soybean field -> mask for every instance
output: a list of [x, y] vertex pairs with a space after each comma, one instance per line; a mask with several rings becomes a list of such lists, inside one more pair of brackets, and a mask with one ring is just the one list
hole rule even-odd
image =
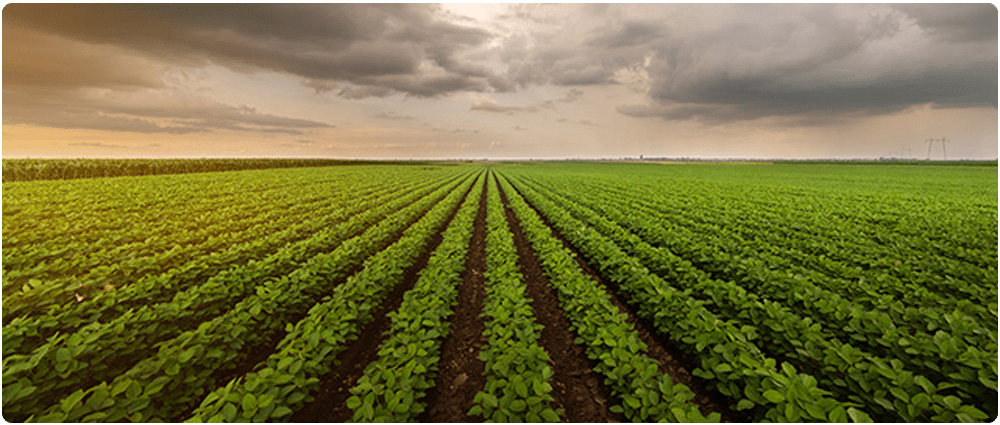
[[505, 162], [343, 163], [286, 168], [256, 163], [231, 171], [200, 172], [181, 162], [136, 174], [181, 172], [185, 174], [129, 175], [127, 161], [95, 174], [45, 171], [61, 180], [3, 181], [2, 406], [4, 419], [16, 422], [349, 422], [612, 422], [986, 422], [997, 418], [998, 198], [997, 166], [828, 163], [695, 163]]

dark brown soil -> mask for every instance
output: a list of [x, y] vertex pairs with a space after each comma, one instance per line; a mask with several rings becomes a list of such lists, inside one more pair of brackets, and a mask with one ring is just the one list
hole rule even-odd
[[[285, 327], [278, 328], [269, 340], [256, 346], [246, 348], [245, 352], [250, 353], [249, 357], [240, 362], [233, 368], [225, 368], [217, 370], [213, 375], [216, 383], [223, 384], [227, 383], [233, 379], [244, 375], [258, 368], [263, 366], [262, 362], [273, 353], [279, 343], [287, 334]], [[359, 263], [344, 273], [342, 278], [328, 284], [328, 289], [315, 298], [319, 299], [331, 295], [336, 287], [345, 282], [347, 278], [363, 270], [363, 261]], [[291, 316], [286, 323], [296, 323], [300, 321], [309, 313], [307, 309]], [[401, 231], [397, 237], [385, 246], [390, 246], [401, 238], [404, 231]], [[457, 209], [453, 212], [452, 217], [457, 213]]]
[[[346, 406], [346, 400], [351, 396], [350, 389], [354, 387], [368, 365], [377, 358], [380, 346], [387, 337], [386, 332], [390, 327], [391, 321], [387, 314], [398, 309], [402, 302], [404, 293], [412, 289], [419, 277], [419, 273], [426, 265], [433, 252], [443, 240], [442, 235], [438, 231], [414, 264], [405, 271], [402, 283], [396, 286], [386, 297], [382, 304], [373, 314], [374, 319], [366, 326], [357, 339], [347, 344], [346, 348], [337, 355], [333, 370], [319, 379], [319, 392], [313, 395], [314, 400], [292, 415], [289, 422], [346, 422], [352, 417], [353, 411]], [[446, 225], [451, 222], [459, 208], [456, 207], [446, 221]]]
[[699, 366], [696, 359], [684, 353], [670, 341], [655, 332], [655, 327], [650, 321], [640, 318], [633, 307], [625, 303], [619, 296], [620, 288], [612, 282], [606, 282], [583, 260], [583, 256], [552, 226], [548, 219], [536, 210], [543, 223], [551, 229], [553, 235], [562, 242], [565, 247], [575, 254], [574, 256], [582, 271], [605, 289], [614, 305], [621, 311], [628, 314], [627, 322], [634, 326], [641, 341], [648, 346], [648, 355], [657, 361], [659, 372], [668, 374], [674, 382], [683, 383], [696, 394], [691, 402], [699, 406], [702, 413], [706, 415], [712, 412], [720, 413], [723, 422], [752, 422], [752, 418], [748, 417], [744, 412], [734, 411], [727, 407], [733, 403], [729, 398], [714, 391], [708, 390], [703, 379], [691, 375], [690, 371]]
[[527, 285], [527, 295], [532, 299], [531, 305], [538, 323], [544, 325], [539, 342], [550, 357], [554, 373], [552, 380], [554, 402], [552, 407], [564, 409], [563, 421], [575, 423], [594, 422], [622, 422], [627, 419], [621, 414], [610, 412], [608, 403], [615, 404], [610, 388], [604, 385], [602, 376], [593, 370], [595, 363], [587, 357], [583, 346], [574, 343], [575, 335], [572, 331], [568, 320], [560, 309], [556, 290], [549, 285], [533, 249], [523, 233], [517, 218], [508, 206], [507, 197], [501, 191], [501, 196], [509, 226], [514, 236], [514, 243], [518, 253], [518, 265]]
[[486, 379], [483, 375], [485, 364], [478, 356], [487, 339], [483, 334], [485, 327], [485, 318], [480, 316], [486, 294], [484, 285], [486, 265], [485, 241], [486, 235], [486, 186], [484, 186], [479, 206], [461, 285], [458, 289], [457, 305], [450, 321], [449, 332], [442, 345], [438, 373], [434, 387], [428, 390], [424, 400], [427, 409], [417, 418], [422, 422], [428, 423], [461, 422], [478, 422], [482, 419], [465, 414], [472, 407], [475, 394], [484, 387]]

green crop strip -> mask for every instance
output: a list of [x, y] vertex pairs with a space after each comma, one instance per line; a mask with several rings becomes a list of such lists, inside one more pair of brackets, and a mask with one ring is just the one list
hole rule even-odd
[[[868, 411], [903, 421], [915, 421], [940, 420], [960, 414], [976, 420], [987, 419], [986, 414], [971, 406], [945, 404], [947, 386], [934, 387], [926, 377], [907, 371], [899, 360], [879, 358], [846, 345], [824, 331], [821, 325], [803, 319], [786, 308], [768, 300], [763, 300], [731, 282], [711, 280], [708, 275], [664, 250], [657, 250], [596, 213], [576, 205], [556, 193], [543, 193], [544, 198], [533, 198], [542, 203], [552, 202], [592, 226], [641, 261], [643, 265], [676, 283], [682, 289], [689, 288], [705, 295], [707, 308], [713, 307], [725, 317], [754, 325], [751, 329], [762, 337], [771, 351], [780, 346], [780, 351], [801, 369], [809, 371], [820, 378], [820, 383], [845, 398], [864, 404]], [[851, 353], [851, 361], [843, 361], [841, 353]], [[712, 373], [701, 373], [703, 377], [712, 378]], [[885, 397], [893, 397], [895, 402], [888, 401]], [[525, 185], [524, 191], [534, 190]]]
[[557, 290], [561, 306], [578, 337], [576, 343], [585, 344], [588, 357], [598, 362], [594, 370], [606, 377], [605, 381], [623, 404], [611, 408], [636, 422], [666, 421], [675, 422], [718, 422], [721, 415], [713, 412], [706, 418], [690, 400], [695, 394], [685, 385], [673, 382], [668, 375], [658, 373], [656, 361], [643, 354], [648, 349], [639, 339], [633, 327], [625, 321], [626, 317], [612, 305], [608, 295], [591, 280], [582, 274], [568, 250], [552, 236], [551, 232], [504, 179], [501, 184], [511, 207], [516, 214], [550, 282]]
[[[636, 260], [627, 256], [597, 232], [537, 197], [530, 200], [578, 250], [583, 253], [602, 276], [628, 292], [630, 301], [638, 306], [639, 314], [652, 321], [660, 331], [670, 335], [672, 340], [696, 346], [702, 368], [700, 373], [707, 377], [717, 378], [716, 389], [725, 395], [739, 401], [737, 407], [748, 408], [761, 406], [753, 411], [759, 419], [792, 421], [813, 420], [845, 421], [848, 413], [857, 420], [868, 420], [867, 415], [851, 406], [826, 397], [830, 393], [817, 387], [817, 381], [811, 375], [798, 373], [790, 364], [782, 364], [781, 372], [777, 372], [775, 360], [764, 356], [752, 342], [753, 330], [740, 327], [730, 321], [722, 321], [684, 293], [676, 290], [651, 273]], [[522, 187], [525, 195], [531, 193]]]
[[[311, 257], [305, 265], [281, 277], [253, 288], [255, 294], [241, 301], [232, 308], [221, 309], [224, 314], [159, 346], [159, 352], [140, 362], [126, 372], [116, 377], [109, 388], [101, 384], [86, 391], [80, 390], [66, 398], [84, 393], [105, 394], [101, 388], [110, 390], [121, 382], [134, 382], [146, 392], [134, 400], [117, 398], [115, 404], [104, 406], [112, 399], [103, 398], [100, 407], [77, 405], [49, 409], [47, 418], [84, 418], [92, 411], [107, 411], [110, 418], [132, 417], [137, 412], [147, 419], [155, 417], [167, 418], [176, 411], [168, 407], [190, 403], [200, 396], [201, 387], [191, 394], [179, 390], [198, 382], [207, 385], [212, 373], [221, 367], [232, 366], [244, 355], [240, 347], [251, 347], [267, 340], [271, 334], [282, 327], [289, 316], [314, 302], [314, 297], [328, 291], [327, 284], [338, 279], [369, 256], [381, 250], [414, 221], [455, 188], [455, 183], [440, 189], [367, 230], [360, 236], [349, 239], [332, 252]], [[86, 377], [66, 374], [65, 370], [81, 370], [88, 366], [86, 362], [77, 360], [73, 348], [66, 348], [68, 356], [59, 356], [52, 361], [67, 364], [52, 372], [79, 379]], [[174, 310], [163, 312], [160, 321], [150, 321], [173, 332], [174, 327], [163, 327], [162, 320], [190, 310], [185, 304], [171, 303], [163, 306]], [[121, 346], [97, 354], [121, 353], [128, 339], [98, 340], [80, 339], [91, 344], [100, 342], [117, 344]], [[142, 400], [163, 402], [163, 407], [155, 405], [132, 411], [125, 408], [131, 400], [141, 405]], [[231, 291], [235, 284], [220, 281], [217, 289]], [[169, 396], [150, 398], [167, 386]], [[61, 387], [73, 389], [69, 379], [64, 379]], [[185, 368], [185, 375], [177, 375], [182, 364]], [[5, 385], [21, 383], [5, 380]], [[123, 329], [127, 320], [118, 325]]]
[[[832, 201], [820, 196], [777, 196], [773, 193], [756, 194], [751, 200], [730, 197], [726, 205], [715, 210], [708, 207], [713, 201], [697, 193], [685, 193], [686, 203], [681, 202], [676, 195], [636, 197], [642, 192], [619, 183], [611, 186], [604, 184], [593, 189], [607, 192], [619, 200], [629, 199], [629, 209], [669, 217], [677, 232], [688, 234], [728, 236], [733, 241], [721, 246], [751, 255], [760, 251], [781, 251], [778, 255], [768, 258], [773, 266], [815, 275], [801, 266], [806, 266], [851, 281], [847, 283], [824, 279], [830, 289], [875, 308], [887, 300], [886, 295], [907, 296], [908, 303], [925, 302], [938, 306], [961, 309], [995, 321], [996, 313], [971, 300], [955, 306], [952, 294], [965, 293], [974, 300], [996, 299], [996, 268], [986, 259], [971, 263], [950, 258], [944, 255], [931, 255], [925, 250], [940, 244], [901, 240], [888, 233], [864, 235], [863, 230], [870, 226], [859, 225], [856, 218], [847, 220], [819, 210]], [[842, 199], [844, 203], [855, 204], [858, 200]], [[701, 205], [698, 209], [689, 208], [688, 204]]]
[[[289, 327], [289, 333], [279, 344], [276, 352], [263, 362], [263, 369], [232, 381], [227, 385], [209, 394], [195, 411], [189, 422], [221, 421], [256, 422], [286, 419], [296, 410], [310, 400], [310, 393], [317, 390], [318, 377], [329, 371], [333, 360], [349, 341], [356, 339], [388, 292], [402, 281], [405, 270], [414, 264], [436, 233], [442, 230], [476, 179], [470, 179], [458, 188], [450, 191], [447, 197], [404, 233], [399, 240], [367, 261], [364, 270], [351, 277], [323, 302], [312, 307], [305, 318]], [[162, 406], [159, 413], [165, 415], [167, 406]]]
[[[344, 199], [313, 212], [318, 219], [302, 221], [302, 216], [292, 215], [275, 222], [286, 224], [283, 229], [261, 234], [263, 229], [238, 232], [244, 243], [231, 245], [224, 251], [208, 253], [163, 273], [147, 272], [135, 282], [128, 283], [92, 272], [84, 276], [75, 276], [65, 279], [71, 283], [69, 297], [80, 297], [69, 303], [51, 307], [45, 314], [28, 318], [20, 317], [11, 321], [4, 329], [4, 355], [22, 353], [38, 347], [17, 340], [22, 335], [49, 335], [74, 331], [80, 327], [94, 321], [108, 321], [133, 307], [168, 301], [178, 293], [234, 266], [252, 261], [266, 261], [267, 256], [288, 244], [303, 241], [319, 241], [328, 229], [350, 220], [359, 214], [364, 215], [369, 206], [392, 202], [411, 190], [423, 191], [423, 188], [406, 186], [396, 190], [382, 192], [348, 205]], [[294, 261], [303, 261], [323, 247], [317, 244], [313, 249], [299, 250]], [[63, 290], [46, 282], [44, 289], [35, 287], [34, 291], [45, 291], [40, 296], [48, 296], [48, 292]], [[109, 290], [102, 286], [109, 282], [125, 286]], [[148, 264], [153, 259], [139, 258], [140, 263]], [[176, 253], [176, 249], [163, 254], [167, 256]], [[213, 241], [214, 246], [227, 241]], [[162, 261], [166, 265], [172, 262]]]
[[[996, 287], [996, 230], [997, 212], [995, 188], [996, 174], [984, 170], [964, 170], [958, 167], [926, 168], [765, 166], [756, 168], [685, 166], [656, 167], [619, 165], [584, 167], [587, 179], [580, 179], [580, 172], [570, 173], [575, 167], [537, 167], [518, 169], [518, 174], [543, 177], [548, 181], [563, 181], [578, 190], [610, 192], [622, 200], [629, 200], [630, 208], [655, 198], [655, 202], [649, 204], [684, 226], [710, 224], [723, 225], [727, 234], [737, 233], [749, 239], [776, 234], [790, 234], [795, 240], [780, 242], [785, 248], [809, 242], [811, 259], [828, 257], [855, 263], [867, 271], [871, 267], [907, 278], [895, 261], [912, 262], [914, 254], [921, 259], [919, 267], [938, 273], [938, 278], [920, 282], [932, 286], [952, 270], [935, 269], [937, 261], [959, 267], [982, 278], [992, 275], [993, 299]], [[745, 234], [734, 223], [749, 223], [767, 228], [766, 232]]]
[[[638, 422], [719, 420], [717, 412], [703, 417], [690, 389], [664, 376], [629, 322], [633, 313], [694, 362], [691, 372], [752, 421], [813, 421], [982, 422], [996, 416], [997, 370], [996, 164], [984, 167], [834, 164], [610, 164], [567, 162], [448, 166], [444, 164], [313, 167], [204, 173], [189, 167], [196, 162], [174, 163], [183, 174], [5, 182], [3, 198], [3, 414], [10, 421], [286, 421], [302, 411], [326, 382], [339, 386], [336, 361], [347, 353], [401, 283], [414, 284], [391, 319], [377, 356], [354, 387], [347, 402], [355, 421], [415, 421], [427, 407], [423, 396], [435, 383], [442, 342], [449, 331], [479, 199], [488, 205], [489, 337], [483, 352], [488, 382], [466, 408], [489, 421], [557, 421], [563, 413], [552, 408], [553, 380], [520, 272], [508, 222], [521, 228], [583, 350], [612, 393], [607, 408]], [[579, 255], [611, 288], [605, 288], [582, 271], [573, 255]], [[609, 289], [631, 305], [621, 312], [609, 301]], [[131, 173], [153, 162], [116, 161]], [[66, 161], [94, 167], [102, 161]]]
[[469, 415], [482, 416], [492, 422], [558, 422], [561, 412], [553, 409], [548, 403], [554, 400], [550, 394], [552, 387], [549, 381], [553, 374], [547, 354], [537, 342], [540, 337], [541, 326], [535, 322], [533, 311], [525, 294], [527, 287], [517, 265], [517, 254], [500, 199], [494, 177], [489, 179], [488, 185], [485, 289], [487, 293], [482, 314], [487, 320], [484, 333], [489, 339], [479, 356], [485, 363], [484, 374], [487, 378], [484, 388], [476, 394]]
[[[221, 315], [242, 299], [261, 289], [254, 286], [265, 280], [277, 278], [300, 267], [297, 261], [331, 261], [323, 255], [316, 256], [317, 252], [337, 246], [389, 214], [395, 208], [418, 199], [427, 193], [414, 193], [412, 198], [405, 197], [355, 217], [341, 225], [316, 234], [303, 245], [293, 246], [265, 259], [218, 274], [203, 284], [176, 294], [171, 301], [128, 311], [107, 322], [92, 323], [71, 334], [57, 334], [28, 354], [5, 357], [4, 372], [4, 404], [6, 411], [27, 416], [71, 391], [90, 382], [111, 378], [135, 362], [155, 352], [154, 344], [173, 337], [205, 320]], [[353, 257], [342, 247], [331, 254], [348, 261], [340, 271], [347, 271], [352, 262], [360, 262], [365, 251], [356, 252]], [[6, 351], [8, 342], [18, 342], [21, 335], [4, 327], [4, 346]], [[346, 248], [351, 250], [351, 243], [346, 243]]]
[[[233, 173], [159, 176], [151, 179], [125, 179], [28, 182], [4, 185], [5, 209], [5, 233], [10, 232], [10, 247], [28, 247], [56, 243], [63, 244], [77, 242], [95, 243], [109, 240], [123, 243], [140, 242], [150, 235], [133, 226], [137, 222], [150, 223], [186, 217], [197, 216], [214, 212], [221, 205], [298, 198], [309, 193], [295, 194], [301, 189], [320, 191], [325, 187], [348, 184], [354, 179], [350, 173], [322, 173], [320, 169], [275, 170]], [[130, 233], [118, 234], [122, 229], [130, 229]], [[400, 174], [400, 170], [386, 169]], [[22, 215], [29, 220], [18, 220]]]
[[392, 320], [388, 338], [380, 347], [377, 360], [366, 367], [356, 386], [351, 389], [352, 395], [345, 404], [354, 411], [352, 420], [359, 422], [413, 422], [426, 406], [421, 400], [427, 389], [433, 387], [443, 341], [450, 331], [448, 319], [453, 314], [479, 203], [485, 183], [485, 172], [484, 179], [478, 181], [443, 236], [442, 242], [430, 258], [413, 289], [407, 292], [397, 312], [389, 314]]
[[[996, 396], [996, 343], [987, 343], [984, 350], [969, 342], [986, 338], [995, 339], [995, 331], [979, 330], [974, 320], [959, 312], [937, 313], [914, 309], [907, 310], [923, 315], [893, 320], [883, 311], [899, 302], [886, 301], [880, 310], [871, 311], [816, 286], [800, 276], [788, 276], [766, 268], [759, 261], [731, 258], [712, 249], [705, 241], [713, 236], [702, 236], [666, 243], [668, 239], [677, 240], [682, 231], [675, 227], [670, 230], [660, 229], [669, 217], [662, 216], [655, 222], [645, 215], [633, 214], [626, 216], [614, 204], [613, 200], [605, 198], [598, 201], [583, 200], [597, 211], [623, 223], [651, 242], [695, 255], [695, 263], [745, 284], [756, 284], [749, 287], [758, 294], [786, 301], [786, 305], [803, 309], [838, 337], [868, 349], [871, 354], [894, 360], [890, 362], [873, 359], [869, 366], [859, 365], [844, 379], [835, 379], [836, 385], [849, 388], [855, 399], [870, 406], [873, 413], [888, 412], [908, 420], [933, 417], [937, 420], [947, 420], [961, 414], [963, 418], [980, 418], [986, 415], [975, 407], [958, 402], [983, 404], [986, 399]], [[819, 359], [826, 357], [840, 368], [847, 368], [864, 354], [846, 343], [828, 350], [814, 346], [803, 357]], [[936, 322], [943, 328], [931, 334], [923, 331], [912, 332], [907, 329], [927, 325], [933, 332]], [[918, 385], [914, 374], [923, 374], [934, 385]], [[763, 251], [757, 251], [745, 256], [767, 257]], [[892, 381], [883, 386], [869, 382]], [[782, 332], [795, 326], [781, 325]], [[931, 314], [934, 320], [922, 317]], [[957, 387], [958, 391], [945, 391]]]
[[[204, 269], [207, 262], [222, 259], [223, 263], [202, 272], [199, 276], [208, 277], [224, 265], [262, 259], [265, 254], [291, 242], [297, 242], [364, 211], [361, 207], [387, 202], [413, 188], [404, 187], [386, 194], [384, 181], [352, 195], [361, 202], [349, 205], [346, 190], [335, 198], [326, 200], [327, 206], [308, 204], [301, 208], [288, 208], [263, 202], [259, 203], [261, 220], [268, 220], [270, 225], [250, 227], [235, 217], [201, 218], [211, 222], [221, 222], [228, 227], [214, 226], [204, 229], [194, 242], [206, 241], [195, 246], [188, 241], [164, 238], [158, 243], [164, 247], [159, 248], [148, 243], [124, 245], [116, 249], [70, 257], [73, 262], [45, 263], [49, 268], [43, 270], [31, 269], [19, 274], [9, 273], [4, 275], [4, 284], [18, 285], [18, 281], [28, 280], [25, 290], [4, 295], [4, 319], [11, 325], [25, 316], [45, 315], [53, 318], [61, 326], [56, 330], [63, 332], [74, 329], [63, 312], [70, 310], [85, 312], [86, 318], [75, 322], [82, 324], [97, 320], [107, 320], [109, 314], [119, 313], [141, 301], [145, 304], [168, 301], [176, 292], [187, 289], [181, 283], [159, 274], [178, 262], [189, 274], [192, 268]], [[315, 214], [319, 219], [302, 222], [302, 214]], [[156, 280], [156, 283], [129, 280], [126, 276], [143, 276], [137, 279]], [[105, 287], [110, 281], [123, 288], [110, 291]], [[68, 249], [93, 250], [92, 245], [78, 248], [70, 245]], [[186, 276], [186, 282], [194, 282], [197, 276]], [[230, 209], [250, 210], [241, 205]], [[84, 269], [90, 271], [82, 274], [73, 269]], [[38, 330], [51, 335], [53, 329]], [[143, 255], [157, 251], [166, 251], [159, 254]], [[175, 224], [167, 222], [165, 229]], [[4, 354], [10, 349], [5, 344]], [[168, 234], [163, 230], [155, 233]]]
[[[975, 301], [996, 299], [996, 274], [967, 264], [955, 264], [937, 256], [936, 261], [948, 264], [934, 275], [931, 270], [934, 262], [924, 259], [925, 253], [909, 254], [922, 259], [914, 263], [916, 267], [928, 267], [928, 271], [917, 274], [907, 271], [906, 258], [880, 252], [869, 252], [855, 257], [895, 264], [879, 274], [871, 273], [860, 274], [850, 282], [832, 278], [803, 267], [802, 263], [816, 264], [823, 269], [838, 269], [837, 265], [820, 255], [805, 255], [806, 261], [794, 262], [795, 250], [786, 245], [799, 244], [796, 240], [785, 241], [785, 246], [777, 248], [748, 235], [771, 232], [758, 232], [743, 230], [739, 220], [728, 220], [725, 225], [705, 223], [706, 215], [684, 218], [692, 213], [683, 209], [663, 210], [664, 198], [653, 195], [646, 198], [656, 198], [656, 202], [646, 199], [636, 199], [618, 194], [600, 201], [605, 207], [629, 198], [629, 210], [641, 216], [660, 217], [660, 225], [667, 227], [670, 233], [687, 239], [704, 240], [707, 235], [720, 252], [728, 255], [761, 259], [773, 268], [779, 268], [808, 277], [826, 290], [830, 290], [873, 309], [886, 309], [896, 317], [913, 317], [913, 322], [926, 324], [930, 328], [949, 326], [936, 315], [927, 314], [920, 308], [904, 306], [890, 295], [928, 300], [948, 309], [996, 321], [995, 305], [989, 307], [980, 305]], [[695, 254], [705, 262], [730, 263], [735, 260], [714, 257], [704, 252]], [[970, 299], [960, 303], [950, 294], [965, 293]], [[904, 284], [892, 273], [901, 273], [903, 278], [911, 280], [913, 284]], [[880, 246], [881, 242], [868, 240], [865, 246]], [[820, 230], [818, 225], [814, 230], [829, 235], [837, 232]], [[726, 237], [731, 233], [739, 233], [746, 237]], [[942, 299], [940, 293], [949, 293], [949, 299]], [[690, 244], [686, 242], [688, 252], [692, 250]], [[957, 280], [951, 276], [965, 277]], [[989, 335], [984, 329], [980, 334]]]

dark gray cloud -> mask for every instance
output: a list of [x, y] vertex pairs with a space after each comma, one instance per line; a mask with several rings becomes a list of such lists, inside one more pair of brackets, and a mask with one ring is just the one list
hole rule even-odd
[[948, 41], [955, 42], [996, 41], [998, 28], [997, 18], [998, 10], [994, 4], [906, 4], [892, 5], [897, 9], [916, 20], [920, 26], [934, 35]]
[[[13, 4], [4, 8], [3, 27], [28, 29], [99, 45], [119, 46], [154, 57], [164, 62], [191, 65], [210, 62], [240, 70], [268, 70], [289, 73], [303, 77], [316, 92], [332, 91], [334, 82], [348, 82], [360, 88], [340, 92], [349, 97], [381, 92], [377, 89], [386, 89], [416, 96], [430, 97], [458, 90], [487, 90], [497, 78], [480, 65], [456, 57], [457, 50], [486, 42], [492, 36], [488, 31], [438, 21], [435, 16], [436, 6], [427, 5], [347, 4], [320, 5], [226, 4], [147, 5]], [[422, 63], [432, 63], [436, 72], [429, 75]]]
[[334, 90], [339, 87], [335, 82], [331, 81], [323, 80], [307, 79], [303, 84], [310, 88], [314, 90], [316, 94], [326, 93]]
[[540, 85], [564, 86], [571, 90], [564, 99], [515, 101], [525, 106], [504, 105], [485, 97], [473, 102], [470, 111], [509, 115], [556, 108], [562, 102], [577, 102], [591, 86], [622, 84], [645, 96], [644, 103], [618, 106], [617, 111], [628, 116], [721, 123], [771, 117], [807, 126], [853, 117], [895, 113], [921, 104], [945, 108], [997, 107], [997, 9], [991, 5], [928, 4], [910, 5], [818, 4], [680, 4], [514, 5], [494, 22], [481, 22], [444, 13], [439, 6], [419, 4], [197, 4], [175, 5], [12, 4], [4, 8], [4, 122], [172, 133], [200, 132], [215, 129], [297, 134], [331, 124], [260, 113], [251, 109], [215, 103], [152, 105], [81, 97], [84, 90], [109, 89], [116, 93], [172, 89], [167, 72], [216, 64], [243, 72], [273, 71], [298, 76], [312, 91], [356, 99], [404, 94], [427, 99], [458, 92], [510, 92]]
[[606, 49], [614, 49], [642, 45], [654, 41], [663, 37], [666, 31], [664, 26], [655, 22], [628, 21], [626, 22], [619, 22], [609, 26], [595, 29], [592, 36], [583, 43], [588, 46]]
[[3, 81], [4, 89], [15, 86], [44, 87], [64, 89], [72, 89], [82, 87], [132, 88], [143, 87], [150, 88], [163, 87], [162, 74], [165, 68], [161, 63], [147, 58], [122, 52], [120, 49], [70, 40], [57, 36], [8, 25], [5, 7], [3, 35]]
[[88, 95], [84, 92], [53, 89], [45, 90], [26, 90], [22, 87], [13, 87], [4, 91], [3, 106], [3, 125], [29, 125], [73, 129], [87, 129], [125, 132], [183, 134], [205, 132], [213, 130], [230, 130], [267, 133], [300, 134], [312, 129], [336, 127], [331, 124], [258, 112], [255, 108], [243, 106], [233, 106], [203, 99], [183, 97], [161, 97], [152, 102]]
[[892, 72], [862, 81], [837, 81], [826, 79], [806, 79], [800, 82], [791, 82], [774, 76], [738, 79], [719, 78], [702, 80], [688, 86], [666, 86], [663, 80], [650, 91], [653, 106], [623, 106], [617, 111], [630, 116], [659, 116], [666, 119], [694, 119], [709, 123], [747, 120], [769, 116], [814, 116], [808, 122], [817, 123], [816, 116], [829, 115], [832, 123], [841, 114], [880, 115], [902, 111], [915, 105], [931, 103], [939, 107], [997, 107], [997, 63], [984, 61], [956, 66], [945, 66], [916, 72]]
[[[919, 104], [953, 107], [997, 106], [996, 32], [986, 44], [993, 52], [984, 56], [975, 53], [963, 54], [948, 44], [933, 46], [934, 51], [886, 52], [897, 56], [879, 62], [866, 62], [866, 49], [893, 34], [884, 30], [898, 26], [882, 17], [867, 20], [849, 19], [838, 16], [830, 9], [821, 7], [805, 10], [800, 19], [782, 26], [758, 27], [741, 24], [730, 27], [707, 38], [695, 39], [685, 44], [661, 45], [648, 68], [651, 78], [650, 99], [654, 107], [641, 110], [631, 107], [618, 110], [631, 116], [658, 115], [666, 119], [696, 119], [706, 122], [723, 122], [772, 116], [809, 118], [798, 122], [818, 123], [824, 115], [832, 122], [845, 115], [877, 115], [897, 112]], [[808, 32], [817, 35], [814, 39], [803, 38]]]
[[[575, 39], [554, 34], [509, 39], [503, 54], [510, 65], [510, 77], [521, 85], [548, 84], [571, 86], [626, 83], [618, 75], [623, 69], [645, 80], [639, 89], [649, 97], [646, 105], [623, 105], [617, 109], [623, 115], [720, 123], [778, 116], [786, 122], [813, 125], [839, 121], [845, 117], [888, 114], [926, 103], [939, 107], [997, 107], [997, 9], [991, 5], [928, 4], [924, 5], [817, 5], [771, 4], [716, 5], [611, 5], [604, 7], [584, 7], [581, 16], [591, 16], [597, 24]], [[689, 25], [685, 17], [695, 20], [709, 16], [714, 18]]]
[[182, 134], [196, 133], [207, 131], [207, 127], [193, 123], [174, 125], [164, 125], [148, 119], [123, 116], [111, 116], [91, 111], [47, 110], [32, 114], [21, 114], [20, 111], [10, 112], [5, 107], [3, 119], [3, 125], [28, 125], [55, 128], [97, 130], [120, 132]]
[[670, 5], [522, 5], [517, 17], [523, 21], [552, 23], [551, 18], [556, 17], [557, 25], [548, 25], [552, 29], [530, 34], [520, 34], [507, 38], [500, 53], [501, 60], [508, 65], [507, 77], [519, 87], [525, 87], [537, 84], [551, 84], [571, 86], [588, 86], [615, 83], [615, 71], [642, 62], [651, 45], [666, 39], [668, 31], [667, 23], [654, 14], [651, 18], [618, 18], [623, 8], [638, 7], [656, 11]]
[[[508, 78], [522, 87], [538, 84], [551, 84], [571, 86], [583, 86], [613, 83], [614, 71], [628, 65], [635, 60], [642, 60], [642, 46], [628, 46], [620, 48], [597, 48], [576, 42], [569, 44], [562, 40], [554, 40], [542, 36], [530, 41], [526, 38], [512, 38], [505, 46], [501, 59], [509, 65]], [[529, 47], [532, 43], [537, 46]]]
[[[477, 64], [457, 58], [456, 51], [479, 44], [492, 37], [487, 31], [437, 21], [435, 5], [272, 5], [262, 4], [240, 5], [160, 5], [16, 4], [3, 8], [4, 123], [115, 131], [180, 134], [225, 130], [296, 134], [319, 128], [330, 128], [331, 124], [261, 113], [254, 110], [191, 97], [190, 101], [172, 101], [168, 72], [215, 63], [239, 71], [275, 71], [301, 76], [304, 85], [319, 93], [333, 92], [350, 99], [387, 96], [397, 92], [429, 98], [455, 91], [487, 91], [493, 83], [506, 83]], [[145, 102], [123, 100], [148, 89]], [[94, 95], [94, 90], [110, 90], [113, 96]]]

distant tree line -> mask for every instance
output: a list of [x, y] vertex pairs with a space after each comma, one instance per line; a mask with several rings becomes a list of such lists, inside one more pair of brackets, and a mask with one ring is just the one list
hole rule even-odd
[[[243, 158], [204, 158], [200, 159], [2, 159], [2, 182], [41, 180], [55, 180], [108, 177], [154, 175], [278, 168], [381, 164], [391, 163], [387, 161], [375, 161], [332, 159]], [[423, 164], [423, 162], [391, 162], [406, 164]]]

